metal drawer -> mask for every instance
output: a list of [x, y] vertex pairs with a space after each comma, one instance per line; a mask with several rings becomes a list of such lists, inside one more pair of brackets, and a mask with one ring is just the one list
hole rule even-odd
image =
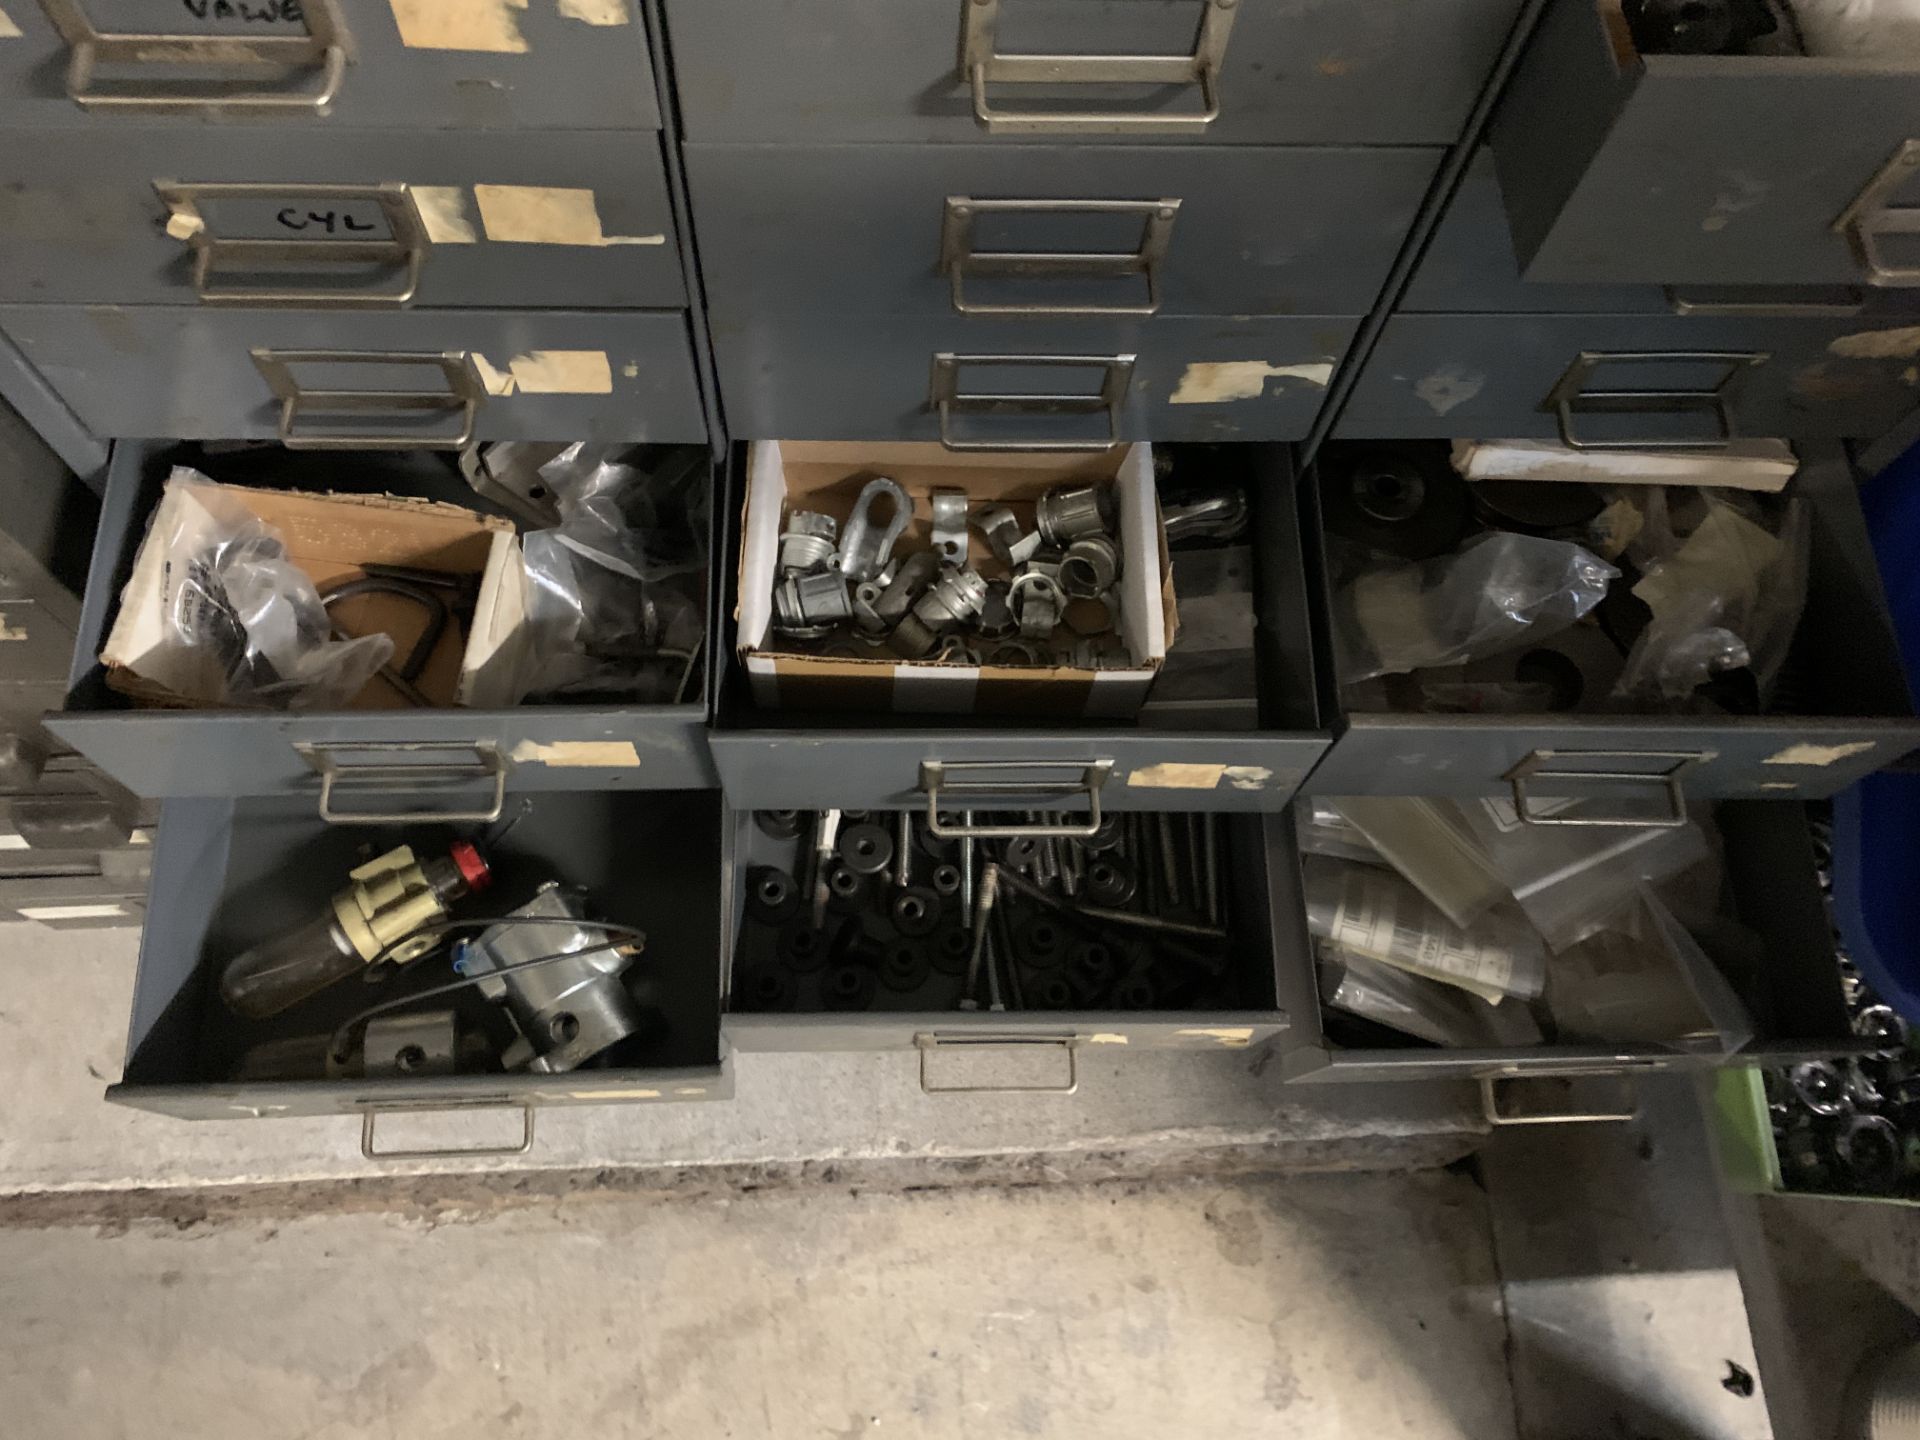
[[0, 296], [12, 301], [298, 307], [678, 308], [687, 302], [657, 134], [501, 132], [478, 147], [470, 134], [429, 131], [304, 131], [254, 124], [219, 127], [190, 137], [161, 130], [136, 134], [77, 128], [33, 136], [15, 134], [9, 186], [0, 195]]
[[798, 841], [775, 842], [757, 828], [750, 813], [732, 812], [728, 816], [725, 902], [729, 1003], [722, 1029], [731, 1049], [742, 1051], [812, 1051], [921, 1050], [923, 1084], [936, 1093], [944, 1087], [929, 1078], [933, 1052], [944, 1046], [1041, 1046], [1065, 1051], [1060, 1082], [1030, 1088], [1068, 1090], [1078, 1050], [1250, 1047], [1285, 1031], [1290, 1018], [1273, 1002], [1278, 979], [1302, 964], [1299, 913], [1285, 891], [1269, 887], [1269, 866], [1290, 833], [1291, 818], [1281, 815], [1235, 817], [1225, 825], [1222, 875], [1229, 929], [1235, 937], [1233, 984], [1243, 1008], [1200, 1008], [1184, 1010], [1053, 1010], [963, 1011], [951, 1007], [960, 985], [936, 971], [920, 989], [901, 993], [877, 987], [871, 1009], [857, 1012], [825, 1008], [815, 976], [797, 976], [793, 1009], [743, 1014], [738, 986], [745, 970], [772, 958], [771, 933], [745, 917], [746, 876], [750, 866], [771, 865], [791, 870]]
[[[396, 844], [439, 845], [461, 833], [446, 827], [336, 828], [319, 824], [304, 804], [289, 798], [175, 800], [165, 806], [155, 852], [152, 900], [138, 960], [124, 1079], [107, 1092], [114, 1102], [189, 1119], [258, 1118], [397, 1110], [720, 1099], [731, 1095], [731, 1077], [719, 1036], [721, 914], [718, 907], [721, 814], [717, 794], [697, 792], [542, 795], [492, 850], [496, 887], [457, 910], [457, 917], [496, 914], [520, 904], [547, 878], [587, 888], [599, 918], [636, 926], [647, 932], [646, 949], [632, 974], [663, 1022], [619, 1068], [585, 1068], [557, 1075], [491, 1073], [364, 1079], [237, 1080], [243, 1055], [254, 1046], [330, 1034], [365, 1008], [405, 992], [396, 980], [377, 986], [346, 979], [269, 1021], [243, 1021], [226, 1010], [217, 990], [218, 970], [238, 951], [320, 913], [356, 864]], [[475, 990], [453, 998], [469, 1025], [485, 1025], [494, 1007]], [[421, 962], [438, 983], [450, 978], [445, 957]]]
[[[1529, 280], [1722, 284], [1920, 284], [1920, 262], [1910, 217], [1920, 194], [1912, 182], [1920, 153], [1920, 68], [1911, 61], [1797, 57], [1637, 56], [1608, 21], [1603, 0], [1561, 0], [1549, 5], [1490, 131], [1520, 261]], [[1881, 175], [1891, 176], [1898, 193], [1873, 195], [1869, 188]]]
[[[1237, 447], [1254, 507], [1251, 534], [1256, 582], [1258, 697], [1262, 729], [1254, 731], [1164, 729], [1096, 722], [1015, 722], [1003, 718], [761, 709], [754, 704], [738, 657], [734, 624], [738, 595], [737, 566], [721, 571], [717, 665], [723, 673], [709, 745], [730, 803], [743, 809], [918, 808], [931, 803], [923, 761], [1004, 768], [1059, 785], [1053, 809], [1084, 809], [1090, 775], [1100, 774], [1099, 804], [1112, 809], [1195, 811], [1274, 811], [1282, 808], [1324, 753], [1328, 742], [1315, 699], [1315, 659], [1299, 522], [1290, 502], [1295, 482], [1290, 455], [1284, 446]], [[728, 532], [715, 554], [736, 556], [745, 485], [745, 446], [734, 447], [726, 511]]]
[[[351, 437], [364, 446], [453, 446], [463, 439], [702, 441], [705, 428], [686, 314], [678, 311], [614, 313], [475, 310], [382, 313], [272, 310], [213, 310], [168, 306], [0, 305], [0, 325], [89, 429], [100, 436], [247, 439], [284, 435]], [[262, 364], [283, 371], [271, 381]]]
[[[1789, 802], [1734, 801], [1716, 807], [1716, 820], [1724, 846], [1723, 913], [1761, 943], [1750, 975], [1728, 974], [1755, 1023], [1756, 1039], [1744, 1050], [1728, 1057], [1682, 1053], [1652, 1044], [1557, 1044], [1464, 1051], [1430, 1047], [1321, 1008], [1312, 951], [1301, 965], [1285, 973], [1280, 994], [1293, 1025], [1282, 1055], [1283, 1074], [1290, 1080], [1333, 1081], [1483, 1080], [1707, 1069], [1738, 1062], [1774, 1064], [1860, 1051], [1841, 991], [1839, 969], [1815, 871], [1815, 859], [1801, 806]], [[1289, 830], [1286, 862], [1276, 860], [1274, 886], [1304, 913], [1298, 855]]]
[[996, 447], [1068, 442], [1096, 450], [1121, 440], [1288, 440], [1304, 438], [1320, 408], [1328, 382], [1360, 322], [1347, 317], [1060, 319], [1026, 321], [972, 316], [780, 315], [755, 311], [718, 289], [709, 315], [723, 404], [734, 436], [803, 440], [935, 440]]
[[[1213, 144], [1449, 144], [1454, 140], [1520, 8], [1516, 0], [1426, 0], [1416, 5], [1316, 0], [1281, 5], [1182, 0], [784, 0], [770, 9], [765, 0], [671, 0], [667, 8], [679, 96], [688, 136], [695, 141], [964, 143], [992, 132], [996, 143], [1063, 137], [1118, 143], [1182, 139]], [[1115, 67], [1100, 56], [1168, 57]]]
[[257, 0], [239, 4], [159, 6], [137, 0], [22, 0], [8, 8], [10, 38], [0, 48], [0, 127], [63, 126], [77, 121], [121, 130], [203, 128], [222, 119], [271, 118], [314, 128], [401, 126], [454, 130], [658, 128], [660, 121], [639, 0], [602, 0], [556, 7], [425, 0]]
[[1439, 151], [1412, 149], [1227, 149], [958, 144], [947, 147], [689, 145], [686, 156], [706, 283], [737, 315], [852, 314], [1054, 316], [1076, 313], [1202, 315], [1361, 313], [1370, 309], [1436, 168]]
[[[1808, 597], [1784, 683], [1813, 713], [1756, 716], [1460, 715], [1344, 713], [1345, 727], [1305, 788], [1326, 795], [1499, 794], [1581, 784], [1682, 809], [1683, 797], [1826, 797], [1920, 746], [1920, 732], [1849, 463], [1838, 445], [1801, 446], [1803, 466], [1792, 488], [1812, 509]], [[1568, 773], [1599, 774], [1593, 782], [1567, 782]], [[1317, 494], [1303, 487], [1309, 510], [1317, 512]]]
[[[1890, 429], [1920, 405], [1915, 366], [1920, 353], [1920, 327], [1863, 318], [1826, 318], [1815, 315], [1443, 315], [1399, 314], [1389, 320], [1343, 411], [1335, 433], [1346, 437], [1479, 437], [1569, 439], [1575, 443], [1711, 444], [1727, 437], [1873, 438]], [[1631, 406], [1594, 400], [1610, 391], [1633, 391], [1639, 399]]]
[[[716, 784], [705, 741], [706, 698], [696, 691], [684, 704], [622, 708], [550, 706], [498, 711], [449, 709], [294, 713], [136, 709], [107, 687], [99, 657], [151, 514], [173, 463], [186, 463], [239, 483], [419, 496], [486, 509], [449, 466], [432, 456], [377, 454], [303, 456], [275, 450], [252, 456], [246, 467], [161, 442], [123, 442], [115, 446], [65, 709], [46, 718], [49, 728], [129, 789], [144, 796], [300, 794], [310, 816], [322, 783], [316, 764], [338, 768], [341, 808], [401, 810], [425, 792], [456, 788], [482, 806], [496, 784], [501, 791], [700, 788]], [[295, 746], [312, 747], [311, 760]]]

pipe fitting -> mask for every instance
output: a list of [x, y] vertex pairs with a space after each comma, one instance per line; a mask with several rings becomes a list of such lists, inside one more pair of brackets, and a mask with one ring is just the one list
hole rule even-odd
[[838, 523], [832, 516], [817, 511], [795, 510], [790, 513], [780, 542], [779, 567], [783, 574], [805, 574], [829, 567], [835, 558]]
[[829, 634], [837, 623], [853, 618], [853, 607], [845, 578], [835, 569], [812, 574], [784, 576], [776, 587], [774, 595], [774, 628], [779, 634], [798, 639], [819, 638]]
[[1068, 596], [1081, 599], [1091, 599], [1101, 595], [1110, 589], [1120, 573], [1120, 554], [1113, 540], [1103, 534], [1082, 536], [1070, 545], [1062, 562], [1058, 578], [1060, 586]]
[[1036, 523], [1040, 534], [1048, 544], [1063, 547], [1082, 536], [1104, 532], [1108, 527], [1107, 512], [1111, 502], [1109, 493], [1104, 487], [1082, 486], [1060, 486], [1047, 491], [1036, 505]]

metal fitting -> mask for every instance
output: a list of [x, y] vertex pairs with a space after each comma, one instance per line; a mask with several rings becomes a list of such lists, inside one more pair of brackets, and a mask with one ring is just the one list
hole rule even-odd
[[852, 614], [855, 625], [866, 634], [878, 636], [883, 634], [888, 628], [888, 622], [879, 614], [877, 606], [884, 592], [880, 584], [875, 581], [864, 581], [854, 586], [852, 594]]
[[1054, 487], [1044, 494], [1036, 506], [1036, 521], [1039, 532], [1048, 544], [1064, 547], [1080, 537], [1107, 530], [1106, 511], [1110, 501], [1104, 488], [1088, 486]]
[[936, 488], [930, 492], [932, 519], [931, 541], [934, 552], [948, 564], [963, 565], [967, 558], [968, 497], [964, 491], [951, 488]]
[[957, 634], [947, 634], [939, 638], [935, 651], [929, 658], [938, 663], [963, 664], [977, 666], [981, 664], [981, 657], [977, 649]]
[[1074, 604], [1067, 607], [1066, 624], [1075, 634], [1084, 637], [1106, 635], [1117, 630], [1120, 617], [1120, 604], [1115, 591], [1109, 591], [1082, 599], [1076, 597]]
[[934, 649], [941, 634], [965, 624], [980, 613], [986, 594], [986, 583], [975, 571], [950, 569], [916, 602], [911, 613], [896, 627], [890, 642], [895, 652], [909, 659], [923, 658]]
[[783, 574], [803, 574], [829, 567], [834, 560], [838, 523], [832, 516], [819, 512], [795, 509], [789, 515], [779, 548], [779, 568]]
[[852, 618], [853, 608], [845, 578], [837, 571], [828, 570], [812, 574], [784, 576], [777, 585], [774, 594], [774, 628], [778, 633], [793, 638], [806, 639], [824, 637], [839, 622]]
[[[839, 567], [842, 574], [854, 581], [870, 580], [880, 574], [890, 559], [894, 546], [909, 524], [913, 513], [913, 502], [904, 489], [892, 479], [881, 477], [868, 482], [857, 498], [845, 531], [839, 555]], [[883, 526], [877, 519], [877, 510], [891, 501], [891, 512]]]
[[1016, 563], [1013, 554], [1014, 547], [1022, 538], [1018, 519], [1010, 508], [1004, 505], [995, 505], [986, 508], [973, 517], [973, 524], [987, 542], [996, 559], [1002, 564], [1011, 567]]
[[1068, 596], [1081, 599], [1092, 599], [1109, 591], [1120, 572], [1120, 553], [1113, 540], [1103, 534], [1080, 537], [1069, 546], [1060, 568], [1059, 584]]
[[1007, 639], [996, 645], [986, 656], [987, 663], [996, 666], [1034, 666], [1048, 663], [1049, 657], [1039, 646], [1027, 641], [1016, 639]]
[[1065, 610], [1065, 597], [1057, 582], [1039, 570], [1030, 569], [1014, 579], [1009, 592], [1009, 605], [1022, 638], [1032, 641], [1049, 639], [1060, 622]]
[[1790, 1082], [1796, 1095], [1805, 1108], [1816, 1115], [1833, 1116], [1845, 1113], [1848, 1108], [1845, 1080], [1838, 1068], [1827, 1061], [1809, 1061], [1794, 1067], [1790, 1073]]
[[988, 581], [986, 597], [975, 626], [982, 637], [989, 640], [1003, 639], [1014, 634], [1016, 627], [1008, 601], [1010, 582], [1003, 579]]
[[939, 557], [931, 551], [915, 551], [900, 562], [894, 576], [884, 587], [873, 608], [887, 627], [897, 624], [907, 613], [937, 576], [940, 568]]

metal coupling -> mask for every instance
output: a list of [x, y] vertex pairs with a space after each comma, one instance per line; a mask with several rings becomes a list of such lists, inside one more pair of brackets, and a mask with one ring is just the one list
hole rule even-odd
[[1082, 536], [1104, 532], [1108, 528], [1103, 501], [1105, 490], [1090, 486], [1054, 487], [1045, 493], [1036, 505], [1035, 515], [1039, 533], [1048, 544], [1063, 547]]
[[953, 488], [934, 488], [930, 494], [932, 521], [931, 541], [934, 552], [949, 565], [964, 565], [967, 559], [968, 545], [967, 535], [969, 502], [965, 491]]
[[940, 569], [939, 557], [931, 551], [914, 551], [901, 561], [891, 581], [885, 585], [873, 607], [885, 626], [897, 624], [906, 615], [936, 577]]
[[1031, 569], [1014, 580], [1009, 593], [1009, 604], [1021, 637], [1030, 641], [1048, 640], [1058, 626], [1065, 611], [1065, 597], [1059, 585], [1045, 573]]
[[1021, 539], [1021, 529], [1017, 518], [1012, 510], [1003, 504], [986, 507], [973, 517], [973, 524], [987, 542], [996, 559], [1002, 564], [1010, 567], [1017, 563], [1012, 552]]
[[1120, 553], [1113, 540], [1103, 534], [1082, 536], [1070, 545], [1062, 562], [1058, 579], [1061, 589], [1070, 597], [1088, 599], [1098, 597], [1110, 589], [1120, 573]]
[[784, 576], [774, 590], [774, 629], [783, 635], [803, 639], [818, 638], [829, 634], [837, 623], [853, 618], [854, 610], [846, 579], [838, 571], [828, 570], [812, 574]]
[[790, 514], [780, 542], [779, 567], [783, 574], [805, 574], [830, 567], [835, 559], [838, 523], [832, 516], [816, 511], [796, 510]]
[[884, 592], [878, 581], [863, 581], [852, 588], [852, 612], [855, 625], [865, 634], [877, 636], [883, 634], [888, 628], [888, 623], [879, 613], [878, 604]]
[[896, 653], [907, 659], [923, 659], [936, 648], [943, 634], [964, 624], [979, 614], [986, 595], [986, 583], [975, 571], [948, 569], [915, 604], [912, 610], [894, 629], [888, 643]]

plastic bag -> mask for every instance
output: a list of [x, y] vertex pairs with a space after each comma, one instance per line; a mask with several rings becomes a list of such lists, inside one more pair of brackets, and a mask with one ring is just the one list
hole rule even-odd
[[1496, 1005], [1459, 989], [1324, 943], [1318, 947], [1321, 996], [1326, 1006], [1381, 1024], [1436, 1045], [1453, 1048], [1489, 1048], [1540, 1044], [1544, 1036], [1521, 1001], [1505, 1000]]
[[1582, 547], [1567, 542], [1494, 531], [1474, 539], [1456, 553], [1425, 562], [1380, 564], [1358, 574], [1334, 599], [1334, 625], [1343, 682], [1436, 666], [1456, 664], [1501, 653], [1560, 632], [1583, 617], [1605, 596], [1608, 583], [1621, 573]]
[[1459, 819], [1457, 810], [1445, 802], [1415, 797], [1344, 797], [1331, 800], [1332, 807], [1456, 926], [1470, 927], [1481, 914], [1512, 897], [1480, 845]]
[[1809, 56], [1848, 56], [1887, 61], [1920, 57], [1920, 0], [1794, 0], [1794, 11]]
[[344, 708], [393, 656], [393, 641], [385, 633], [339, 641], [314, 582], [288, 558], [281, 536], [225, 490], [191, 469], [174, 468], [127, 586], [107, 650], [136, 674], [186, 699], [211, 704], [295, 709]]
[[1294, 805], [1297, 844], [1302, 854], [1316, 854], [1384, 866], [1387, 862], [1361, 831], [1343, 816], [1330, 801], [1319, 798], [1303, 798]]
[[1688, 932], [1649, 888], [1642, 886], [1609, 927], [1557, 956], [1549, 972], [1545, 1003], [1561, 1038], [1613, 1044], [1652, 1043], [1687, 1052], [1725, 1054], [1738, 1050], [1753, 1039], [1752, 1021], [1731, 986]]

